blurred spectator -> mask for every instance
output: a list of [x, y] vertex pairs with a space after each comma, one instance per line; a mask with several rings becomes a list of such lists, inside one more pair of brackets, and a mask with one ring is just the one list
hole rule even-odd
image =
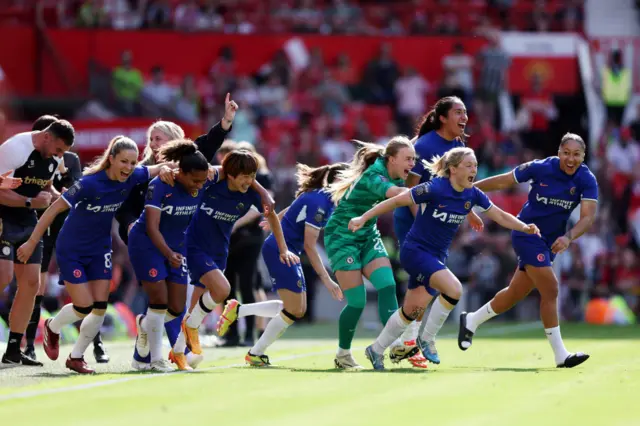
[[175, 112], [178, 118], [189, 123], [197, 123], [199, 119], [200, 105], [200, 97], [196, 89], [195, 82], [193, 75], [187, 74], [184, 78], [174, 100], [175, 107]]
[[78, 27], [92, 28], [103, 27], [109, 27], [111, 23], [110, 15], [108, 13], [105, 8], [104, 0], [85, 0], [79, 10], [78, 13], [77, 23]]
[[503, 90], [507, 87], [507, 71], [510, 64], [510, 60], [507, 53], [500, 45], [500, 34], [494, 31], [487, 34], [488, 46], [481, 51], [478, 56], [478, 60], [480, 71], [477, 90], [477, 100], [478, 114], [483, 118], [488, 120], [491, 124], [495, 124], [495, 115], [498, 98]]
[[163, 108], [167, 108], [171, 103], [175, 95], [175, 88], [171, 86], [165, 81], [163, 68], [159, 66], [155, 66], [152, 70], [152, 80], [146, 83], [142, 90], [142, 95], [145, 99], [145, 101], [149, 101], [156, 106]]
[[145, 17], [143, 26], [149, 28], [165, 29], [172, 27], [172, 12], [169, 0], [150, 0], [145, 11]]
[[333, 79], [331, 71], [327, 69], [324, 73], [324, 79], [320, 85], [316, 88], [315, 94], [322, 106], [322, 111], [335, 121], [341, 120], [344, 110], [345, 105], [350, 101], [349, 93], [343, 84]]
[[521, 119], [525, 124], [521, 130], [524, 130], [523, 136], [526, 147], [545, 153], [555, 152], [558, 142], [549, 140], [548, 135], [550, 125], [549, 122], [557, 117], [557, 112], [552, 95], [544, 90], [542, 80], [539, 74], [534, 73], [531, 78], [531, 89], [529, 93], [523, 95], [520, 102], [520, 109], [519, 114], [524, 115]]
[[622, 55], [620, 50], [614, 50], [611, 54], [609, 65], [604, 67], [601, 74], [602, 88], [602, 97], [607, 109], [607, 118], [617, 126], [621, 125], [625, 108], [629, 101], [632, 91], [631, 71], [623, 64]]
[[452, 53], [444, 57], [442, 61], [442, 65], [446, 75], [449, 75], [454, 80], [456, 85], [461, 88], [464, 92], [463, 100], [467, 106], [467, 109], [471, 107], [470, 96], [473, 90], [473, 75], [474, 59], [471, 55], [465, 54], [464, 47], [461, 43], [455, 43]]
[[584, 13], [582, 5], [584, 0], [566, 0], [559, 10], [556, 14], [555, 18], [558, 23], [558, 27], [565, 31], [577, 31], [581, 30], [584, 19]]
[[399, 76], [399, 68], [392, 56], [392, 46], [388, 43], [383, 43], [380, 48], [379, 55], [367, 64], [364, 77], [364, 87], [368, 95], [367, 102], [377, 104], [393, 104], [395, 84]]
[[475, 295], [477, 299], [476, 306], [481, 306], [493, 298], [496, 292], [503, 286], [499, 284], [497, 279], [500, 272], [500, 265], [499, 260], [489, 247], [485, 247], [473, 257], [469, 266], [470, 278], [469, 282], [470, 288], [470, 293]]
[[628, 212], [631, 199], [631, 183], [635, 168], [640, 164], [640, 148], [637, 142], [632, 139], [630, 128], [622, 128], [619, 139], [613, 138], [607, 149], [606, 156], [608, 164], [608, 168], [613, 188], [613, 198], [614, 212], [619, 232], [623, 233], [627, 233]]
[[233, 22], [225, 25], [224, 30], [225, 33], [246, 34], [250, 34], [255, 32], [255, 28], [254, 24], [248, 21], [245, 14], [242, 10], [238, 10], [233, 13]]
[[397, 110], [401, 133], [411, 135], [416, 119], [427, 110], [426, 100], [430, 87], [428, 82], [412, 67], [407, 67], [403, 76], [396, 81], [395, 86], [395, 91], [397, 102]]
[[174, 14], [174, 25], [176, 29], [183, 31], [194, 31], [199, 28], [202, 16], [196, 0], [185, 0], [184, 2], [180, 2], [176, 8]]
[[262, 114], [268, 117], [281, 117], [285, 115], [286, 111], [286, 103], [288, 94], [286, 88], [283, 86], [279, 77], [275, 72], [269, 78], [267, 82], [259, 88], [258, 92], [261, 104], [261, 108]]
[[119, 109], [128, 115], [133, 115], [139, 112], [139, 99], [140, 93], [143, 87], [143, 78], [141, 72], [132, 65], [133, 58], [130, 51], [124, 51], [121, 55], [121, 65], [115, 68], [112, 73], [112, 86], [115, 98], [118, 104]]
[[204, 6], [201, 11], [199, 23], [198, 28], [202, 30], [215, 31], [221, 31], [224, 27], [224, 20], [221, 14], [220, 7], [217, 0], [206, 0]]

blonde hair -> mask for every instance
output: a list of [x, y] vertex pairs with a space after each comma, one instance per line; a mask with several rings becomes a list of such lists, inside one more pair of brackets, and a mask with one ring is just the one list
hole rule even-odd
[[426, 169], [434, 176], [445, 177], [450, 177], [450, 167], [456, 167], [465, 159], [463, 158], [469, 155], [475, 155], [473, 149], [466, 147], [457, 147], [447, 151], [443, 156], [436, 156], [432, 157], [431, 161], [425, 164]]
[[180, 139], [184, 139], [185, 135], [184, 131], [180, 126], [173, 122], [160, 120], [155, 122], [148, 128], [146, 136], [146, 143], [141, 162], [144, 165], [154, 165], [156, 162], [154, 153], [151, 147], [151, 134], [155, 129], [161, 132], [171, 141]]
[[127, 150], [135, 151], [138, 155], [138, 148], [135, 142], [129, 138], [121, 135], [115, 137], [110, 141], [108, 146], [101, 156], [97, 157], [91, 164], [84, 169], [83, 174], [85, 176], [95, 174], [110, 167], [110, 156], [114, 157], [121, 152]]
[[348, 168], [338, 173], [338, 179], [328, 186], [328, 190], [334, 203], [338, 203], [349, 189], [366, 170], [370, 166], [379, 158], [384, 158], [385, 160], [396, 155], [402, 148], [409, 148], [413, 149], [413, 145], [407, 137], [403, 136], [395, 136], [388, 142], [386, 146], [355, 140], [353, 141], [361, 146], [355, 154], [353, 159]]
[[236, 143], [235, 148], [239, 150], [244, 149], [254, 154], [258, 160], [258, 171], [264, 174], [270, 173], [267, 164], [266, 159], [262, 155], [258, 153], [254, 145], [247, 141], [241, 141]]

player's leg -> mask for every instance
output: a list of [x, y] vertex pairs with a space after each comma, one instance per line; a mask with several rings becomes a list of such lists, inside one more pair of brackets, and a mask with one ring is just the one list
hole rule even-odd
[[558, 315], [558, 306], [557, 301], [559, 284], [551, 266], [537, 267], [530, 265], [525, 266], [527, 275], [530, 277], [540, 294], [540, 314], [546, 335], [553, 350], [556, 364], [558, 367], [567, 368], [571, 368], [580, 364], [588, 359], [589, 355], [580, 352], [573, 354], [568, 351], [565, 347], [561, 336]]
[[[207, 291], [203, 292], [195, 305], [191, 309], [188, 317], [183, 324], [183, 332], [185, 336], [187, 345], [194, 353], [201, 354], [202, 350], [199, 341], [198, 329], [206, 316], [214, 309], [216, 305], [222, 303], [228, 296], [230, 292], [230, 285], [223, 273], [212, 260], [208, 260], [205, 264], [208, 271], [199, 277], [199, 280], [196, 286], [204, 286]], [[178, 349], [175, 350], [179, 353]]]
[[31, 316], [26, 330], [25, 337], [26, 341], [25, 354], [29, 357], [35, 360], [36, 356], [34, 344], [41, 315], [41, 307], [48, 282], [48, 271], [50, 262], [54, 248], [53, 242], [51, 237], [46, 234], [43, 238], [43, 253], [40, 268], [40, 275], [38, 291], [37, 291]]
[[[240, 304], [236, 299], [232, 299], [227, 302], [224, 310], [217, 324], [217, 331], [220, 337], [225, 336], [230, 327], [239, 318], [253, 316], [272, 318], [278, 315], [282, 309], [283, 302], [278, 300], [258, 302], [256, 303]], [[267, 244], [262, 251], [273, 282], [274, 289], [286, 289], [298, 293], [302, 292], [305, 285], [303, 272], [300, 265], [293, 265], [289, 266], [280, 262], [279, 253], [278, 249]]]
[[13, 267], [16, 277], [17, 289], [9, 315], [9, 320], [10, 334], [5, 355], [2, 360], [11, 363], [20, 363], [24, 365], [39, 366], [43, 364], [24, 355], [20, 350], [20, 345], [28, 324], [33, 312], [36, 293], [38, 292], [40, 281], [40, 264], [42, 257], [42, 243], [40, 242], [31, 257], [26, 264], [18, 263], [14, 263]]
[[325, 234], [325, 248], [333, 271], [342, 290], [346, 303], [339, 316], [338, 329], [339, 340], [337, 353], [334, 362], [336, 368], [345, 369], [363, 369], [352, 356], [351, 345], [359, 320], [366, 304], [366, 291], [361, 270], [363, 265], [361, 261], [361, 246], [350, 240], [342, 239], [331, 234]]
[[431, 362], [439, 365], [440, 361], [435, 344], [435, 339], [437, 334], [453, 309], [460, 299], [462, 294], [462, 285], [452, 272], [446, 268], [439, 270], [431, 275], [429, 282], [430, 287], [440, 292], [440, 296], [435, 299], [432, 305], [424, 326], [424, 330], [417, 340], [417, 343], [425, 357]]
[[534, 283], [530, 277], [522, 270], [518, 267], [511, 281], [508, 286], [497, 293], [494, 298], [476, 311], [467, 313], [465, 312], [461, 313], [459, 326], [458, 343], [460, 350], [466, 350], [471, 346], [473, 337], [480, 325], [497, 315], [505, 312], [527, 296], [534, 287]]
[[[162, 352], [162, 340], [164, 328], [164, 323], [168, 305], [168, 293], [166, 280], [161, 280], [152, 282], [144, 280], [142, 282], [143, 288], [149, 298], [149, 303], [146, 314], [138, 316], [136, 321], [139, 327], [136, 348], [139, 354], [144, 357], [148, 351], [150, 358], [151, 370], [162, 372], [173, 371], [173, 368], [166, 362]], [[144, 345], [146, 339], [149, 345]]]
[[[374, 343], [365, 349], [365, 356], [372, 362], [374, 369], [380, 370], [384, 370], [383, 357], [384, 351], [389, 347], [403, 334], [407, 327], [419, 317], [423, 312], [431, 297], [424, 286], [418, 285], [413, 285], [407, 290], [402, 307], [394, 312], [387, 322], [384, 328]], [[414, 345], [404, 355], [405, 358], [409, 358], [419, 352], [419, 348]], [[397, 357], [391, 361], [398, 362], [402, 359]]]
[[270, 365], [269, 359], [265, 352], [267, 348], [283, 335], [290, 326], [295, 322], [303, 318], [306, 312], [306, 288], [304, 287], [298, 292], [283, 288], [278, 288], [278, 294], [281, 299], [281, 310], [268, 323], [263, 334], [249, 351], [245, 357], [245, 361], [252, 366], [266, 366]]
[[172, 268], [167, 280], [168, 302], [168, 308], [164, 322], [164, 327], [172, 349], [169, 354], [169, 360], [177, 365], [180, 370], [190, 370], [197, 367], [203, 359], [202, 355], [194, 354], [186, 348], [183, 353], [177, 354], [173, 351], [180, 335], [181, 326], [184, 316], [189, 277], [186, 261], [184, 258], [182, 267], [178, 269]]
[[380, 238], [376, 238], [368, 243], [365, 247], [362, 254], [363, 272], [364, 276], [370, 281], [377, 292], [378, 300], [378, 311], [381, 322], [384, 326], [390, 317], [398, 308], [398, 304], [396, 292], [396, 284], [392, 268], [383, 242]]

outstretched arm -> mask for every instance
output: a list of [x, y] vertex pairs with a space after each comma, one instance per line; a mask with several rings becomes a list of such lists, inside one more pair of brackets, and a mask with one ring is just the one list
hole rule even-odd
[[390, 212], [399, 207], [408, 206], [415, 204], [409, 189], [404, 188], [394, 187], [388, 190], [389, 193], [395, 188], [401, 190], [398, 194], [378, 204], [369, 210], [364, 214], [362, 216], [351, 219], [348, 226], [351, 231], [355, 232], [361, 228], [368, 221], [383, 214]]
[[518, 183], [515, 178], [513, 172], [508, 172], [506, 173], [490, 177], [482, 180], [475, 183], [474, 186], [484, 192], [489, 192], [493, 191], [506, 189], [511, 187]]
[[520, 231], [529, 234], [536, 234], [540, 237], [540, 232], [535, 224], [526, 224], [518, 219], [514, 216], [504, 211], [495, 205], [492, 205], [486, 212], [487, 216], [503, 227], [513, 230]]
[[576, 224], [563, 236], [558, 238], [552, 245], [551, 249], [553, 253], [557, 254], [567, 249], [572, 241], [578, 238], [588, 230], [590, 229], [595, 219], [597, 208], [597, 202], [592, 200], [582, 200], [580, 210], [580, 218]]
[[19, 247], [17, 254], [19, 260], [24, 263], [30, 258], [36, 246], [57, 215], [62, 212], [68, 210], [70, 207], [68, 203], [64, 198], [60, 197], [43, 213], [29, 239]]

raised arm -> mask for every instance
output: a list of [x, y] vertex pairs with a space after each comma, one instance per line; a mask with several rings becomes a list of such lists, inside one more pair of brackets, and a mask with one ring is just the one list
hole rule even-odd
[[206, 135], [199, 136], [194, 142], [198, 147], [198, 149], [210, 163], [214, 160], [216, 153], [226, 138], [231, 129], [232, 125], [238, 106], [235, 101], [230, 100], [230, 95], [228, 92], [225, 99], [225, 110], [224, 115], [220, 122], [213, 126]]
[[67, 201], [61, 197], [56, 200], [44, 213], [39, 220], [33, 232], [27, 242], [21, 245], [17, 252], [18, 260], [24, 263], [30, 258], [36, 246], [57, 215], [69, 209], [70, 207]]
[[332, 280], [329, 274], [323, 264], [317, 249], [317, 241], [321, 230], [306, 223], [304, 233], [304, 249], [314, 270], [323, 284], [335, 300], [342, 300], [343, 296], [340, 288], [338, 284]]
[[535, 224], [526, 224], [509, 213], [505, 212], [494, 204], [485, 212], [489, 218], [490, 218], [500, 225], [506, 228], [530, 234], [536, 234], [540, 237], [540, 232]]
[[352, 218], [349, 223], [348, 227], [351, 231], [355, 232], [364, 226], [365, 223], [374, 218], [386, 213], [390, 212], [399, 207], [408, 206], [415, 204], [409, 189], [397, 187], [392, 187], [387, 192], [389, 195], [392, 191], [397, 194], [378, 204], [359, 217]]
[[552, 245], [551, 249], [553, 253], [557, 254], [565, 250], [569, 247], [570, 243], [578, 238], [587, 231], [588, 231], [594, 222], [597, 210], [597, 202], [594, 200], [582, 200], [580, 208], [580, 217], [577, 223], [563, 236], [558, 238]]
[[490, 177], [482, 180], [475, 183], [474, 186], [484, 192], [489, 192], [506, 189], [512, 187], [518, 183], [515, 178], [513, 172], [508, 172], [506, 173]]

